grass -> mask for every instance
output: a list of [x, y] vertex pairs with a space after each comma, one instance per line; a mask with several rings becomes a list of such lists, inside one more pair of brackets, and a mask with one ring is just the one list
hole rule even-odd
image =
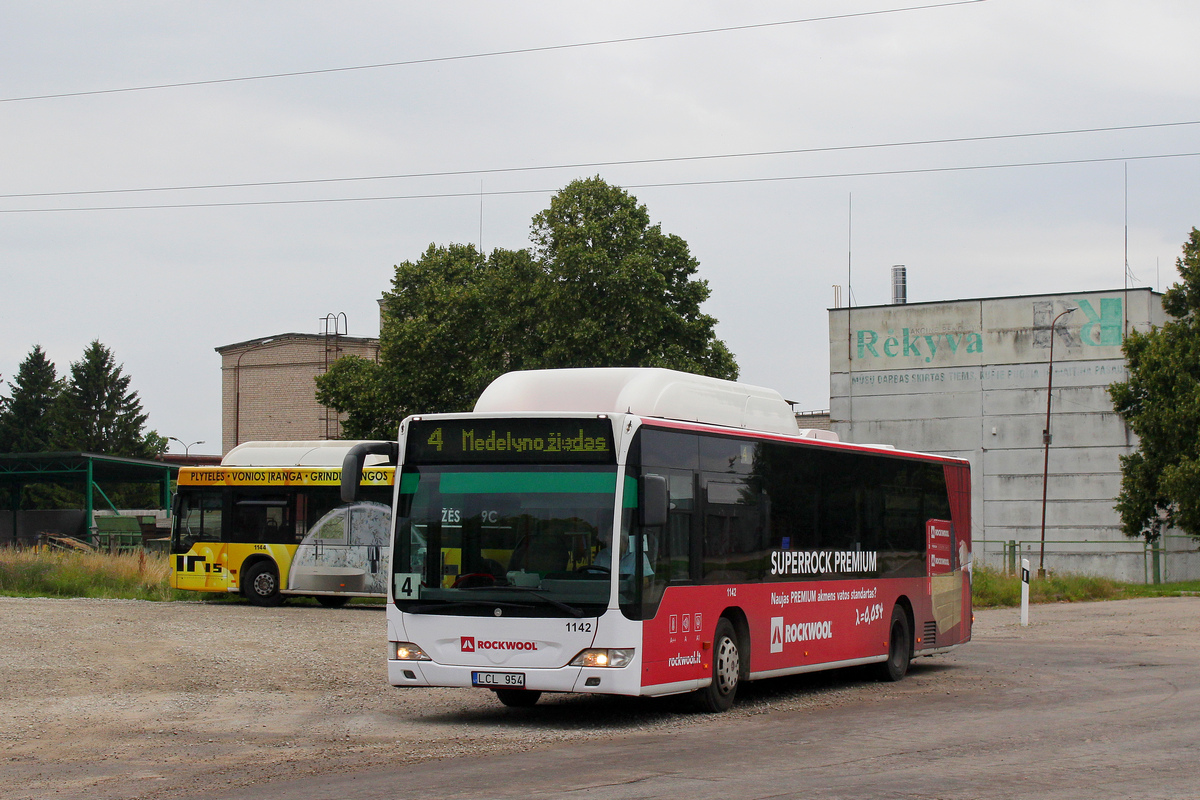
[[[169, 586], [170, 564], [168, 555], [150, 552], [111, 555], [103, 553], [40, 552], [0, 548], [0, 596], [135, 599], [155, 601], [192, 600], [245, 602], [238, 595], [176, 590]], [[1091, 576], [1051, 574], [1044, 579], [1034, 579], [1029, 586], [1031, 603], [1076, 602], [1180, 595], [1186, 593], [1200, 593], [1200, 581], [1155, 585], [1132, 584]], [[976, 566], [973, 572], [973, 603], [976, 608], [1012, 607], [1020, 604], [1020, 579], [986, 567]], [[291, 598], [290, 603], [316, 603], [308, 598]]]
[[[1078, 602], [1148, 597], [1179, 596], [1186, 593], [1200, 593], [1200, 581], [1153, 585], [1126, 583], [1100, 577], [1049, 573], [1045, 579], [1034, 578], [1030, 583], [1030, 603]], [[973, 569], [973, 603], [976, 608], [1003, 607], [1014, 607], [1020, 604], [1021, 583], [1018, 576], [1009, 576], [990, 568], [977, 566]]]
[[166, 555], [148, 552], [116, 554], [20, 550], [0, 548], [0, 596], [135, 599], [159, 601], [186, 598], [196, 593], [180, 592], [169, 587], [170, 563]]
[[[222, 592], [199, 592], [173, 589], [169, 584], [171, 565], [168, 554], [154, 552], [111, 554], [96, 552], [37, 551], [0, 548], [0, 596], [120, 599], [135, 599], [153, 601], [186, 600], [212, 602], [248, 602], [239, 595]], [[315, 598], [291, 597], [288, 605], [317, 605]], [[384, 602], [376, 598], [353, 598], [352, 603], [376, 604]]]

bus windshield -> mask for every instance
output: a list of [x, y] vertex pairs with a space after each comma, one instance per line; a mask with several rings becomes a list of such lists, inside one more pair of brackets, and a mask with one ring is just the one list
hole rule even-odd
[[[612, 466], [421, 466], [406, 466], [401, 480], [394, 546], [394, 594], [400, 608], [411, 613], [441, 613], [477, 615], [534, 616], [598, 616], [608, 604], [611, 568], [614, 562], [623, 570], [629, 535], [620, 535], [614, 549], [612, 538], [617, 470]], [[626, 505], [636, 502], [632, 485], [626, 490]], [[627, 532], [629, 513], [623, 515], [622, 529]]]

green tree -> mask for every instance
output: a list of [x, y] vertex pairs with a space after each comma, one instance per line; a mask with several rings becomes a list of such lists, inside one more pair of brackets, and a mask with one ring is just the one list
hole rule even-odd
[[340, 358], [331, 365], [327, 372], [316, 379], [316, 398], [321, 404], [335, 409], [346, 416], [341, 425], [343, 437], [349, 439], [393, 439], [399, 419], [396, 415], [395, 405], [386, 399], [389, 392], [384, 371], [380, 363], [351, 355]]
[[716, 319], [699, 311], [710, 292], [706, 281], [694, 279], [699, 266], [682, 237], [664, 234], [658, 224], [651, 224], [648, 209], [627, 192], [596, 177], [573, 181], [552, 199], [550, 207], [533, 218], [534, 255], [546, 274], [545, 314], [538, 334], [546, 347], [540, 359], [543, 367], [602, 366], [663, 367], [735, 380], [739, 372], [733, 355], [714, 333]]
[[735, 380], [737, 361], [713, 331], [717, 320], [699, 311], [709, 294], [707, 282], [693, 278], [699, 266], [681, 237], [664, 234], [634, 197], [596, 177], [570, 183], [532, 220], [533, 251], [496, 249], [486, 258], [471, 245], [430, 246], [418, 261], [397, 265], [391, 291], [384, 296], [379, 363], [346, 356], [317, 380], [317, 400], [348, 415], [342, 429], [347, 437], [392, 437], [401, 418], [409, 414], [469, 410], [488, 383], [503, 372], [520, 369], [618, 366], [666, 367]]
[[1200, 230], [1193, 228], [1176, 265], [1182, 279], [1164, 294], [1163, 307], [1174, 319], [1145, 333], [1131, 332], [1123, 347], [1127, 363], [1127, 381], [1112, 384], [1109, 389], [1115, 408], [1139, 439], [1137, 450], [1122, 458], [1122, 483], [1116, 506], [1121, 517], [1123, 530], [1129, 536], [1156, 540], [1166, 528], [1177, 527], [1200, 538]]
[[59, 399], [58, 406], [61, 422], [58, 449], [133, 457], [150, 458], [164, 451], [165, 440], [154, 432], [145, 433], [144, 428], [147, 419], [136, 391], [130, 389], [130, 377], [124, 374], [122, 365], [117, 364], [111, 350], [97, 340], [88, 345], [80, 360], [71, 364], [70, 373]]
[[43, 452], [52, 450], [56, 441], [55, 406], [62, 387], [53, 364], [39, 345], [35, 345], [19, 368], [15, 381], [9, 383], [10, 396], [0, 399], [0, 452]]
[[352, 356], [340, 359], [318, 381], [317, 400], [348, 415], [342, 430], [349, 438], [394, 436], [399, 421], [410, 413], [469, 410], [484, 387], [498, 374], [523, 367], [525, 353], [534, 349], [526, 339], [537, 306], [538, 271], [526, 251], [495, 250], [487, 260], [471, 244], [430, 247], [416, 262], [406, 261], [396, 267], [391, 291], [384, 296], [379, 363]]

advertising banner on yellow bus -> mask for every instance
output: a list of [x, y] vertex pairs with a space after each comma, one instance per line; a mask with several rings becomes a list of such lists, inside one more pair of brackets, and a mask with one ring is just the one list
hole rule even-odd
[[[341, 472], [339, 468], [269, 467], [195, 467], [180, 469], [178, 480], [179, 486], [339, 486]], [[362, 471], [361, 486], [387, 486], [393, 484], [395, 467], [369, 467]]]

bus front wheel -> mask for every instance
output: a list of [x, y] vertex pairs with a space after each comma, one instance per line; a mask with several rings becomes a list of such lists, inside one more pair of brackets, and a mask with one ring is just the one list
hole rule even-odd
[[243, 575], [243, 590], [248, 600], [255, 605], [265, 607], [273, 607], [281, 605], [284, 599], [280, 591], [280, 585], [278, 572], [273, 563], [266, 561], [259, 561], [251, 566]]
[[878, 677], [884, 681], [893, 682], [901, 680], [907, 672], [912, 657], [912, 642], [908, 618], [903, 608], [897, 605], [893, 611], [889, 628], [889, 647], [887, 660], [879, 665]]
[[728, 619], [722, 618], [717, 624], [714, 634], [712, 653], [712, 680], [709, 686], [698, 691], [697, 700], [701, 709], [708, 712], [717, 713], [726, 711], [732, 707], [741, 675], [741, 662], [738, 638], [733, 626]]
[[531, 707], [537, 703], [541, 695], [541, 691], [534, 691], [518, 689], [498, 689], [493, 691], [501, 703], [508, 707]]

